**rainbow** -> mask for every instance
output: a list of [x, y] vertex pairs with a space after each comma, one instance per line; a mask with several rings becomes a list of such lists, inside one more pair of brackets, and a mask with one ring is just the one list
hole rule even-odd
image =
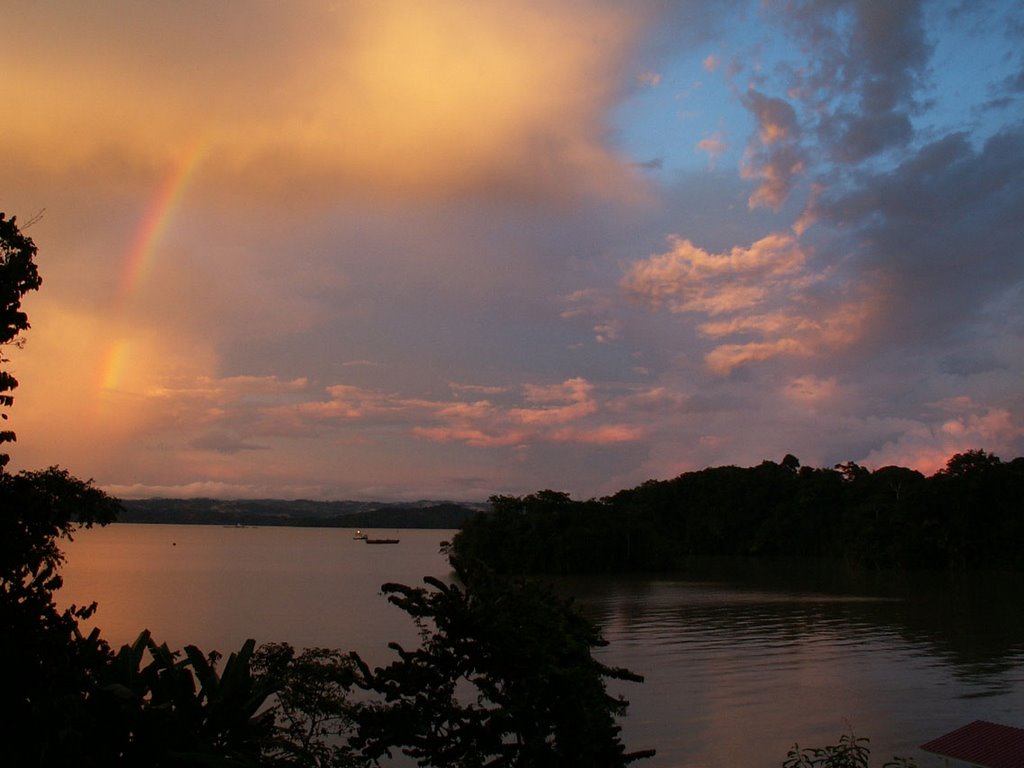
[[[169, 169], [150, 201], [136, 230], [119, 272], [113, 310], [115, 327], [120, 324], [128, 305], [143, 283], [155, 260], [156, 248], [174, 217], [185, 192], [201, 164], [208, 146], [206, 142], [198, 141], [188, 146]], [[112, 339], [101, 358], [97, 384], [99, 393], [116, 389], [120, 385], [129, 366], [130, 342], [125, 338]]]
[[111, 343], [101, 363], [100, 374], [100, 390], [104, 391], [116, 389], [122, 380], [129, 352], [129, 340], [121, 338]]
[[118, 284], [118, 306], [122, 306], [135, 292], [152, 264], [155, 247], [168, 227], [188, 185], [200, 165], [206, 150], [206, 143], [196, 141], [183, 152], [162, 182], [147, 208], [133, 239], [132, 243], [122, 267]]

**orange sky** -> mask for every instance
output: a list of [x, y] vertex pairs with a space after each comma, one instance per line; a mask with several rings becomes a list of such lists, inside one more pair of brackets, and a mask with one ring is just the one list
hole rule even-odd
[[749, 464], [793, 453], [809, 465], [902, 463], [933, 472], [952, 452], [980, 447], [1008, 458], [1024, 453], [1022, 398], [1024, 257], [1019, 243], [1024, 153], [1023, 70], [1013, 4], [965, 10], [971, 24], [953, 20], [939, 5], [907, 3], [898, 15], [868, 3], [833, 12], [828, 4], [566, 2], [206, 3], [13, 3], [5, 12], [0, 59], [6, 87], [0, 209], [32, 225], [44, 285], [24, 302], [33, 326], [9, 366], [21, 382], [12, 411], [14, 468], [60, 465], [124, 496], [173, 495], [474, 499], [551, 487], [586, 497], [712, 464]]

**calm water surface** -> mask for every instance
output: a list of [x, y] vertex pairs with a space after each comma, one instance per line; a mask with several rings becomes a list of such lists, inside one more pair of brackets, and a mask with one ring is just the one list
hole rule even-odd
[[[704, 562], [677, 576], [561, 579], [555, 584], [600, 625], [611, 644], [600, 652], [603, 661], [644, 674], [647, 682], [614, 687], [632, 702], [623, 732], [629, 748], [657, 747], [658, 757], [640, 764], [652, 768], [699, 768], [705, 766], [779, 766], [794, 740], [808, 746], [832, 743], [848, 726], [871, 738], [874, 756], [914, 755], [922, 766], [944, 764], [916, 750], [917, 744], [978, 718], [1024, 727], [1024, 583], [1020, 578], [923, 576], [856, 578], [832, 568], [804, 564], [763, 566]], [[112, 644], [131, 641], [143, 627], [174, 648], [190, 643], [227, 652], [248, 639], [357, 650], [373, 664], [389, 661], [388, 640], [414, 646], [418, 636], [407, 616], [379, 595], [382, 582], [420, 584], [423, 575], [449, 576], [439, 545], [453, 531], [377, 531], [401, 539], [400, 545], [365, 545], [343, 529], [241, 528], [120, 524], [79, 533], [66, 550], [64, 601], [100, 603], [95, 621]]]

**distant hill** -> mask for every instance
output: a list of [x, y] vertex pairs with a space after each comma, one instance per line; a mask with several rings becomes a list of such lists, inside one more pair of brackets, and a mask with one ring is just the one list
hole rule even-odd
[[282, 526], [308, 527], [381, 528], [423, 528], [452, 529], [460, 527], [463, 522], [488, 506], [484, 503], [436, 501], [399, 502], [329, 501], [261, 499], [256, 500], [186, 499], [153, 498], [122, 501], [124, 510], [118, 518], [120, 522], [141, 523]]

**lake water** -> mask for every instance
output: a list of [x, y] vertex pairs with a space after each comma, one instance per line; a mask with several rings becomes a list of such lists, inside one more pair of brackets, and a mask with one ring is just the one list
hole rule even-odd
[[[832, 743], [850, 727], [870, 740], [877, 763], [896, 754], [916, 756], [921, 766], [946, 764], [915, 749], [918, 744], [978, 718], [1024, 727], [1024, 577], [969, 576], [857, 577], [835, 568], [803, 563], [765, 565], [704, 561], [674, 576], [559, 579], [555, 587], [574, 596], [581, 609], [601, 626], [610, 646], [598, 652], [602, 660], [645, 675], [645, 684], [614, 684], [632, 702], [622, 730], [628, 748], [657, 748], [658, 756], [638, 764], [647, 768], [778, 767], [794, 740], [807, 747]], [[66, 548], [64, 602], [101, 604], [95, 620], [112, 645], [132, 641], [143, 627], [174, 648], [190, 643], [228, 653], [247, 639], [356, 650], [374, 665], [389, 661], [388, 640], [414, 647], [418, 636], [408, 616], [380, 596], [380, 584], [390, 581], [419, 585], [424, 575], [450, 575], [438, 545], [454, 532], [414, 530], [370, 532], [402, 539], [398, 545], [365, 545], [345, 529], [243, 528], [119, 524], [80, 532]]]

